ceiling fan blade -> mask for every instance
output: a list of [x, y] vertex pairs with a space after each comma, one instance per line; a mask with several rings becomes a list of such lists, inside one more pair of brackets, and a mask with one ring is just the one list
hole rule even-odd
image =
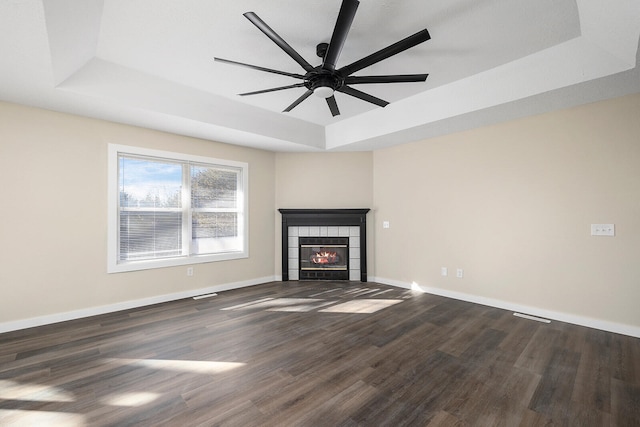
[[276, 70], [258, 66], [229, 60], [215, 57], [214, 60], [220, 62], [232, 65], [241, 66], [260, 71], [272, 73], [291, 77], [300, 79], [304, 79], [303, 75]]
[[370, 76], [352, 76], [345, 78], [345, 84], [359, 84], [382, 83], [397, 83], [420, 82], [424, 82], [428, 76], [428, 74], [410, 74], [408, 75], [392, 75]]
[[335, 70], [337, 60], [341, 52], [352, 24], [357, 9], [359, 4], [359, 0], [343, 0], [329, 45], [323, 63], [322, 68], [331, 71]]
[[289, 112], [303, 101], [310, 96], [313, 92], [312, 90], [307, 90], [307, 92], [306, 92], [284, 110], [282, 111], [285, 112]]
[[300, 55], [283, 39], [253, 12], [248, 12], [243, 14], [248, 19], [259, 29], [266, 35], [293, 59], [301, 65], [307, 72], [311, 71], [314, 67], [312, 66]]
[[260, 94], [277, 91], [295, 88], [304, 87], [306, 83], [299, 83], [297, 84], [267, 89], [257, 91], [242, 93], [238, 95], [243, 96], [244, 96]]
[[348, 86], [343, 86], [339, 88], [338, 87], [337, 91], [347, 94], [360, 99], [382, 107], [384, 107], [389, 104], [388, 102], [358, 90], [352, 88]]
[[340, 114], [335, 97], [336, 96], [332, 96], [328, 98], [326, 98], [327, 104], [328, 105], [331, 112], [334, 117]]
[[426, 28], [404, 39], [378, 51], [353, 63], [339, 69], [338, 71], [343, 75], [347, 76], [355, 72], [370, 66], [374, 64], [406, 50], [430, 39], [429, 33]]

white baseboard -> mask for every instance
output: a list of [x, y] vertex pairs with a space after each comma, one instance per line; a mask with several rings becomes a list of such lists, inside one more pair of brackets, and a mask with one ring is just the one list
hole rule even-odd
[[84, 309], [77, 310], [15, 321], [0, 323], [0, 333], [13, 331], [87, 317], [130, 309], [187, 298], [210, 293], [214, 293], [272, 282], [276, 280], [275, 276], [269, 276], [260, 278], [243, 281], [217, 285], [205, 288], [151, 297]]
[[[411, 289], [422, 292], [479, 304], [522, 313], [620, 334], [640, 338], [640, 327], [548, 310], [540, 308], [521, 305], [495, 299], [487, 298], [475, 295], [435, 288], [421, 286], [395, 280], [378, 277], [369, 277], [369, 282], [375, 282], [406, 289]], [[269, 276], [250, 280], [217, 285], [205, 288], [157, 296], [107, 305], [9, 322], [0, 323], [0, 333], [13, 331], [114, 312], [197, 296], [205, 294], [252, 286], [281, 280], [281, 276]]]
[[640, 327], [570, 314], [562, 312], [553, 311], [540, 308], [522, 305], [509, 302], [465, 293], [446, 290], [438, 288], [432, 288], [385, 278], [377, 277], [370, 277], [369, 281], [412, 290], [474, 303], [531, 315], [601, 330], [630, 336], [640, 338]]

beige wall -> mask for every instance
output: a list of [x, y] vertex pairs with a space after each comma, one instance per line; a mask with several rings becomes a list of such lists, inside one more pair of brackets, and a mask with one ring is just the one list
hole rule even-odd
[[[373, 152], [356, 152], [352, 153], [276, 153], [276, 208], [371, 208], [373, 201], [373, 186], [372, 182]], [[281, 217], [279, 213], [276, 217], [276, 262], [275, 269], [277, 277], [282, 275], [281, 260]], [[368, 270], [371, 271], [373, 264], [373, 241], [372, 227], [368, 226]], [[374, 213], [370, 212], [367, 216], [367, 221], [373, 221]]]
[[276, 207], [281, 208], [363, 208], [370, 207], [373, 197], [373, 186], [371, 181], [373, 162], [373, 154], [369, 152], [345, 153], [276, 153]]
[[[0, 323], [37, 317], [280, 275], [280, 217], [276, 208], [373, 208], [368, 217], [369, 277], [409, 287], [413, 283], [426, 289], [524, 306], [640, 328], [640, 261], [640, 94], [377, 151], [352, 153], [271, 153], [19, 106], [0, 103], [0, 292]], [[106, 176], [107, 146], [109, 142], [248, 162], [250, 166], [250, 259], [197, 265], [194, 277], [186, 277], [186, 267], [179, 267], [106, 275]], [[589, 236], [590, 223], [616, 223], [616, 238]], [[457, 267], [464, 268], [464, 279], [454, 278]], [[440, 277], [441, 266], [449, 267], [449, 277]], [[383, 220], [389, 220], [392, 228], [382, 229]]]
[[[275, 193], [273, 184], [275, 160], [273, 153], [190, 138], [4, 103], [0, 103], [0, 243], [0, 323], [72, 311], [206, 288], [218, 285], [273, 277], [274, 254], [264, 248], [274, 248]], [[250, 177], [250, 259], [194, 265], [194, 277], [186, 277], [186, 266], [117, 274], [106, 274], [107, 200], [107, 143], [115, 143], [248, 162]]]
[[[374, 206], [378, 220], [376, 225], [375, 276], [406, 285], [416, 284], [423, 287], [465, 294], [625, 325], [640, 327], [640, 96], [636, 95], [382, 150], [374, 152]], [[616, 223], [616, 237], [590, 237], [591, 223]], [[459, 267], [464, 269], [464, 279], [456, 279], [454, 270]], [[440, 277], [441, 266], [449, 267], [449, 277]], [[391, 228], [383, 230], [380, 223], [389, 220]]]

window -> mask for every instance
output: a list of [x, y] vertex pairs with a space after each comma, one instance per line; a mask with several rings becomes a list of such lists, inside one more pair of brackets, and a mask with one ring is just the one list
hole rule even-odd
[[109, 149], [109, 205], [108, 272], [118, 272], [248, 257], [248, 241], [247, 188], [248, 164], [110, 144]]

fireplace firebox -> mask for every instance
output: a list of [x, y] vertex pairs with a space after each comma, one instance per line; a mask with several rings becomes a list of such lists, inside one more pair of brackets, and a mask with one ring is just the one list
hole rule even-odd
[[299, 276], [300, 280], [348, 280], [349, 276], [349, 237], [299, 237]]

